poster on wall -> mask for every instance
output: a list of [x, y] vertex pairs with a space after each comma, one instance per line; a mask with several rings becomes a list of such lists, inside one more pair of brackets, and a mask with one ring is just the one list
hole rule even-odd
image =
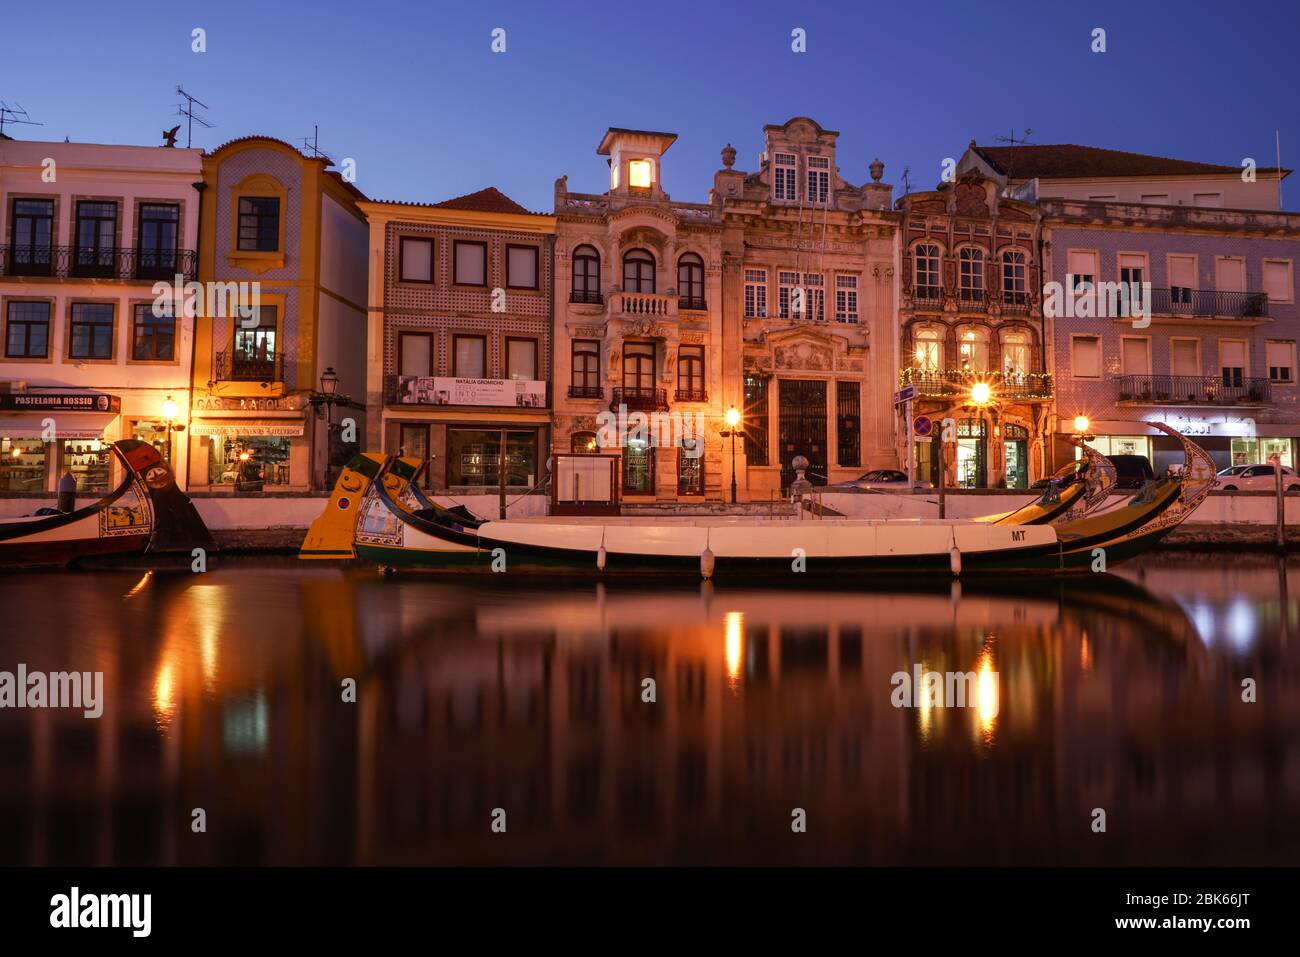
[[546, 382], [537, 380], [399, 376], [397, 394], [399, 404], [475, 406], [504, 406], [528, 408], [546, 408]]

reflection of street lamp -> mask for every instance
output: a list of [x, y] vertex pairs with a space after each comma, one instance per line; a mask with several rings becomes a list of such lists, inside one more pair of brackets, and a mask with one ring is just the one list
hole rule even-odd
[[735, 440], [738, 433], [742, 433], [741, 424], [741, 412], [733, 406], [725, 412], [725, 421], [729, 429], [720, 432], [722, 438], [731, 438], [731, 500], [732, 504], [737, 504], [736, 452]]

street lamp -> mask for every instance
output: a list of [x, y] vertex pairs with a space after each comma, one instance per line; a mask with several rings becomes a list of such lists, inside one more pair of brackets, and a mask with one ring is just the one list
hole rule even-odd
[[345, 404], [350, 401], [348, 397], [338, 393], [339, 376], [331, 365], [321, 373], [319, 391], [312, 394], [310, 401], [316, 407], [318, 416], [321, 405], [325, 406], [327, 419], [325, 480], [327, 485], [331, 484], [334, 459], [332, 409], [335, 404]]
[[1080, 414], [1073, 419], [1074, 437], [1081, 441], [1091, 441], [1095, 439], [1095, 435], [1090, 433], [1091, 423], [1087, 416]]
[[737, 504], [736, 449], [735, 441], [737, 434], [742, 434], [741, 421], [741, 412], [733, 406], [728, 409], [725, 414], [725, 421], [729, 429], [720, 432], [722, 438], [730, 438], [731, 444], [731, 504]]
[[166, 452], [166, 460], [170, 466], [172, 460], [172, 433], [183, 431], [185, 426], [175, 422], [179, 412], [178, 405], [169, 394], [162, 404], [161, 409], [162, 415], [166, 422], [167, 441]]

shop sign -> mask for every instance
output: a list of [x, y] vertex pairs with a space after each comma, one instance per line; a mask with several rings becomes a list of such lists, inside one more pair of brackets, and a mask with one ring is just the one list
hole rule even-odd
[[60, 412], [67, 411], [100, 412], [108, 414], [119, 414], [121, 410], [121, 399], [117, 396], [100, 393], [5, 393], [0, 395], [0, 410], [11, 410], [41, 412]]
[[414, 405], [500, 406], [531, 408], [546, 408], [546, 382], [537, 380], [398, 376], [397, 404]]

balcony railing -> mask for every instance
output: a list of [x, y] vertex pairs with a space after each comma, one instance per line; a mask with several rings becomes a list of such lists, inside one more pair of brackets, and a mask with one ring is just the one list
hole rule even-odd
[[610, 296], [610, 310], [612, 314], [639, 317], [661, 318], [666, 319], [673, 315], [676, 297], [660, 294], [617, 292]]
[[278, 382], [283, 381], [284, 355], [279, 353], [263, 357], [251, 357], [245, 354], [231, 352], [227, 350], [217, 353], [214, 362], [214, 378], [219, 381], [237, 381]]
[[1028, 296], [1027, 292], [1016, 292], [1004, 291], [1001, 296], [1002, 311], [1008, 313], [1023, 313], [1027, 312], [1029, 307]]
[[941, 287], [923, 286], [916, 286], [913, 292], [914, 305], [919, 308], [940, 308], [943, 303], [943, 295]]
[[603, 304], [603, 296], [599, 291], [593, 290], [571, 290], [569, 302], [576, 304], [587, 304], [598, 305]]
[[941, 370], [903, 369], [900, 378], [901, 386], [913, 386], [918, 395], [929, 397], [956, 397], [969, 394], [971, 387], [978, 382], [988, 383], [994, 399], [1047, 399], [1053, 395], [1053, 383], [1051, 374], [1038, 372], [974, 372], [962, 370]]
[[570, 385], [567, 394], [569, 398], [578, 399], [598, 399], [603, 398], [604, 391], [602, 387], [598, 386], [588, 386]]
[[610, 411], [616, 411], [621, 406], [625, 406], [630, 411], [641, 411], [645, 412], [668, 411], [667, 391], [663, 389], [643, 388], [614, 388], [610, 407]]
[[1151, 293], [1151, 309], [1153, 314], [1166, 316], [1249, 318], [1266, 318], [1269, 314], [1269, 304], [1267, 294], [1262, 292], [1235, 292], [1193, 289], [1186, 287], [1152, 288]]
[[680, 297], [678, 304], [679, 310], [707, 311], [707, 307], [706, 300], [702, 297]]
[[1137, 375], [1124, 375], [1117, 378], [1118, 399], [1125, 402], [1183, 405], [1261, 405], [1271, 402], [1271, 384], [1269, 379], [1225, 376]]
[[962, 308], [983, 308], [986, 301], [986, 295], [984, 289], [959, 289], [958, 298], [960, 304]]
[[111, 247], [41, 246], [0, 246], [0, 275], [19, 277], [81, 278], [141, 281], [172, 280], [179, 273], [185, 282], [196, 278], [197, 257], [194, 250], [161, 250]]
[[708, 398], [707, 391], [703, 389], [679, 389], [675, 390], [675, 401], [682, 402], [707, 402]]

